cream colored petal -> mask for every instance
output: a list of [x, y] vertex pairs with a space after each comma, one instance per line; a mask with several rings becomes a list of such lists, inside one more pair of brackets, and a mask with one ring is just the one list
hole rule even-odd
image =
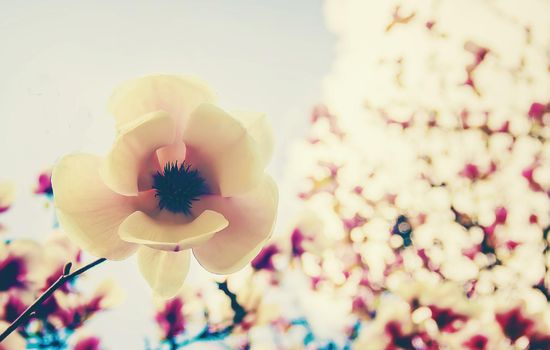
[[238, 195], [249, 191], [259, 184], [263, 176], [264, 164], [260, 150], [257, 144], [241, 123], [219, 108], [210, 104], [202, 104], [192, 114], [183, 135], [187, 148], [187, 154], [186, 159], [193, 167], [198, 168], [207, 181], [212, 192], [227, 197]]
[[278, 193], [276, 185], [270, 176], [265, 176], [261, 184], [254, 190], [242, 196], [230, 198], [223, 198], [219, 196], [207, 196], [196, 203], [197, 209], [207, 208], [222, 213], [229, 222], [229, 226], [215, 235], [212, 239], [197, 247], [193, 248], [194, 255], [202, 266], [209, 271], [218, 274], [228, 274], [240, 270], [256, 256], [272, 232], [276, 217], [278, 201]]
[[12, 181], [0, 181], [0, 212], [2, 212], [2, 209], [6, 209], [10, 207], [14, 201], [16, 189], [15, 187], [15, 183]]
[[213, 93], [205, 83], [197, 79], [190, 77], [163, 75], [154, 75], [140, 78], [126, 82], [116, 90], [109, 102], [109, 111], [114, 114], [118, 128], [132, 120], [148, 113], [159, 110], [165, 111], [173, 117], [181, 121], [199, 105], [204, 102], [213, 102], [215, 98]]
[[190, 254], [189, 250], [177, 252], [172, 252], [153, 249], [145, 246], [141, 246], [138, 251], [138, 263], [140, 271], [156, 295], [165, 298], [170, 298], [176, 295], [181, 288], [189, 270], [190, 258]]
[[151, 188], [153, 174], [160, 169], [156, 155], [156, 149], [173, 143], [175, 138], [175, 122], [166, 112], [156, 111], [145, 115], [124, 126], [109, 153], [102, 164], [100, 170], [101, 177], [107, 186], [117, 193], [129, 196], [136, 196], [140, 190], [146, 190]]
[[267, 114], [248, 111], [235, 111], [230, 113], [235, 119], [239, 120], [246, 129], [250, 136], [255, 140], [259, 147], [265, 166], [271, 160], [274, 148], [274, 137], [272, 125], [266, 115]]
[[95, 156], [86, 154], [76, 154], [63, 157], [53, 170], [52, 183], [54, 194], [54, 202], [57, 209], [58, 218], [62, 227], [69, 237], [80, 247], [94, 255], [114, 260], [121, 260], [133, 254], [137, 248], [135, 245], [121, 240], [117, 235], [118, 227], [125, 218], [135, 210], [132, 198], [120, 195], [110, 190], [101, 180], [99, 174], [100, 158]]
[[[205, 210], [196, 218], [188, 222], [173, 220], [163, 220], [160, 218], [153, 218], [142, 212], [138, 211], [129, 216], [120, 226], [118, 232], [121, 239], [127, 242], [145, 245], [155, 249], [170, 251], [181, 251], [203, 243], [212, 238], [216, 233], [228, 226], [228, 221], [220, 214], [211, 210]], [[175, 214], [172, 216], [181, 216], [183, 220], [184, 218], [181, 214]]]

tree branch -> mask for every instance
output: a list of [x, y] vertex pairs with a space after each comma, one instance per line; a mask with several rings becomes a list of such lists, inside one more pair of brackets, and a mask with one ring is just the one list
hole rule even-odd
[[19, 327], [26, 323], [39, 306], [45, 302], [53, 293], [67, 282], [84, 273], [90, 269], [106, 261], [106, 258], [100, 258], [85, 266], [71, 273], [70, 271], [72, 266], [72, 262], [69, 262], [64, 266], [63, 273], [53, 285], [52, 285], [11, 324], [5, 331], [0, 334], [0, 343]]

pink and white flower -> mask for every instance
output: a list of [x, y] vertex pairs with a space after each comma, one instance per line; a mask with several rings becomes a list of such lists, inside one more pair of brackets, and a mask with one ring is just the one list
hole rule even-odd
[[30, 240], [22, 240], [24, 239], [10, 242], [0, 242], [0, 293], [9, 292], [17, 292], [20, 297], [31, 293], [41, 283], [44, 275], [44, 268], [41, 261], [43, 256], [40, 245]]
[[188, 272], [191, 252], [205, 269], [218, 274], [228, 274], [241, 269], [258, 253], [271, 234], [276, 215], [278, 200], [277, 188], [272, 178], [263, 171], [271, 157], [273, 145], [270, 127], [265, 115], [254, 113], [228, 113], [213, 104], [214, 95], [203, 83], [189, 78], [161, 75], [131, 81], [117, 89], [108, 106], [115, 117], [118, 134], [111, 150], [104, 158], [88, 154], [75, 154], [64, 157], [53, 170], [52, 181], [55, 203], [60, 223], [71, 238], [81, 247], [94, 255], [114, 260], [124, 259], [137, 252], [140, 271], [155, 292], [162, 297], [172, 297], [179, 291]]

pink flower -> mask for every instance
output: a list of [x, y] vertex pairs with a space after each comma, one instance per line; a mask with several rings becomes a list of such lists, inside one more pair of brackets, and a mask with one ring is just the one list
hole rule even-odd
[[270, 125], [263, 114], [241, 112], [229, 114], [213, 104], [214, 96], [204, 84], [189, 78], [160, 75], [130, 81], [116, 91], [110, 102], [110, 110], [115, 116], [118, 134], [111, 151], [104, 159], [87, 153], [65, 156], [53, 170], [52, 182], [59, 221], [69, 236], [84, 249], [95, 255], [114, 260], [125, 259], [137, 251], [141, 273], [155, 292], [162, 297], [172, 297], [180, 290], [189, 267], [191, 251], [202, 266], [213, 273], [228, 274], [241, 269], [258, 253], [271, 234], [275, 219], [278, 200], [277, 188], [272, 178], [263, 171], [271, 156], [273, 146]]
[[162, 330], [164, 334], [164, 339], [172, 338], [183, 332], [185, 329], [185, 318], [183, 312], [183, 300], [180, 298], [174, 298], [168, 301], [167, 301], [163, 308], [157, 312], [155, 319]]
[[409, 349], [421, 348], [428, 350], [433, 350], [440, 349], [436, 341], [430, 338], [430, 337], [425, 331], [407, 333], [403, 331], [401, 325], [398, 321], [392, 320], [386, 324], [385, 329], [386, 334], [390, 340], [389, 344], [385, 348], [386, 350]]
[[37, 181], [37, 185], [34, 192], [36, 194], [42, 194], [50, 196], [54, 193], [53, 192], [51, 181], [51, 171], [43, 171], [39, 176]]
[[37, 284], [42, 277], [43, 271], [41, 264], [40, 246], [36, 243], [28, 240], [17, 240], [9, 243], [0, 243], [0, 292], [17, 291], [19, 292], [31, 290], [33, 286]]
[[252, 260], [251, 264], [254, 269], [259, 270], [266, 269], [264, 270], [275, 271], [275, 265], [273, 259], [280, 251], [278, 247], [274, 244], [272, 244], [267, 246]]
[[541, 122], [543, 121], [543, 116], [549, 109], [550, 108], [545, 105], [541, 103], [536, 102], [532, 103], [528, 112], [528, 117], [534, 121]]
[[514, 342], [521, 337], [529, 334], [534, 326], [534, 321], [526, 317], [522, 313], [521, 308], [517, 307], [508, 311], [496, 314], [495, 317], [503, 332], [512, 342]]
[[290, 238], [291, 242], [292, 255], [295, 256], [301, 256], [306, 250], [304, 246], [304, 241], [306, 241], [310, 240], [310, 237], [307, 237], [299, 228], [295, 228], [292, 233]]
[[3, 259], [0, 263], [0, 291], [5, 291], [9, 290], [13, 288], [23, 288], [26, 282], [27, 268], [26, 263], [22, 257], [12, 256], [14, 255], [10, 255]]
[[18, 316], [24, 312], [28, 306], [28, 305], [21, 300], [15, 293], [9, 293], [7, 299], [2, 307], [3, 309], [2, 315], [2, 319], [10, 323], [16, 320]]
[[475, 164], [469, 163], [468, 163], [461, 172], [460, 175], [466, 177], [471, 180], [475, 180], [480, 176], [480, 172], [478, 168]]
[[80, 339], [77, 343], [76, 343], [73, 349], [76, 350], [99, 350], [100, 348], [100, 339], [96, 337], [91, 336]]
[[431, 314], [433, 319], [436, 323], [441, 331], [446, 332], [453, 333], [457, 331], [460, 327], [460, 325], [468, 320], [467, 316], [456, 312], [449, 308], [442, 308], [435, 305], [430, 305]]
[[485, 350], [487, 347], [488, 342], [488, 338], [486, 336], [479, 334], [473, 336], [463, 343], [463, 345], [466, 349], [473, 350]]

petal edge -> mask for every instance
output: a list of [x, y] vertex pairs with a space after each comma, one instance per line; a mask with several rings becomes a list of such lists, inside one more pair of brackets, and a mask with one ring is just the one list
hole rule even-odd
[[228, 226], [228, 222], [221, 214], [211, 210], [205, 210], [196, 218], [190, 222], [160, 222], [140, 211], [135, 212], [126, 218], [119, 228], [118, 233], [120, 238], [125, 241], [131, 243], [142, 244], [154, 249], [169, 251], [181, 251], [203, 243], [209, 240], [218, 232]]
[[225, 198], [214, 196], [198, 202], [198, 206], [215, 210], [223, 214], [229, 222], [229, 226], [215, 235], [212, 239], [197, 247], [193, 247], [193, 254], [201, 265], [210, 272], [218, 274], [229, 274], [240, 270], [252, 260], [259, 252], [272, 233], [277, 215], [278, 195], [276, 184], [270, 176], [266, 175], [260, 186], [254, 190], [242, 196], [230, 198]]

